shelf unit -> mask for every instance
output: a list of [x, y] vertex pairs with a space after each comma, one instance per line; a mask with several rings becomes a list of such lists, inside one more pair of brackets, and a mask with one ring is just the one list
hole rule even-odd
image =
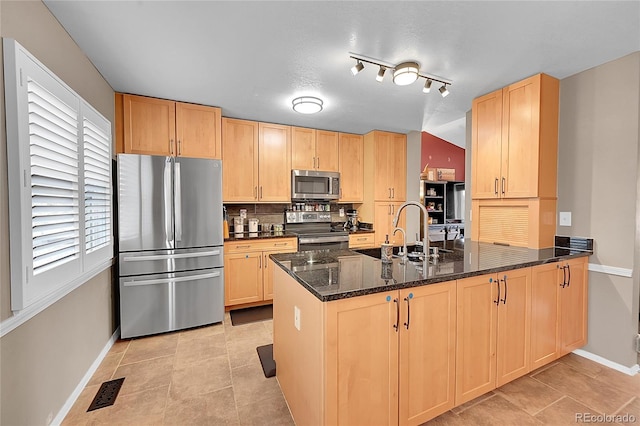
[[446, 216], [445, 214], [446, 210], [446, 182], [442, 181], [428, 181], [425, 180], [421, 181], [422, 186], [421, 191], [422, 201], [429, 213], [430, 220], [429, 224], [444, 224]]

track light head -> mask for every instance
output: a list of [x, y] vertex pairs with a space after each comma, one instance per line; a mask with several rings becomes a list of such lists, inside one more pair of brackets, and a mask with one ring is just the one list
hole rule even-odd
[[440, 87], [439, 91], [441, 94], [443, 98], [447, 96], [450, 93], [446, 87], [446, 84], [444, 84]]
[[376, 77], [376, 79], [378, 82], [382, 82], [383, 80], [386, 69], [384, 66], [380, 66], [380, 68]]
[[425, 93], [429, 93], [431, 89], [432, 81], [433, 80], [427, 79], [424, 86], [423, 91]]
[[364, 69], [364, 66], [361, 61], [358, 60], [356, 65], [354, 65], [351, 69], [351, 71], [354, 76], [356, 75]]

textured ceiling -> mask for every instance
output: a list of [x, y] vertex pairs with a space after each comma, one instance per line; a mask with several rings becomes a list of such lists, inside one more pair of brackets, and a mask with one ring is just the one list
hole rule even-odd
[[[625, 55], [640, 50], [640, 1], [496, 2], [472, 1], [349, 2], [201, 1], [73, 1], [45, 0], [47, 6], [116, 91], [218, 106], [222, 107], [224, 116], [357, 133], [378, 129], [401, 132], [423, 130], [464, 147], [466, 113], [473, 98], [542, 71], [560, 79]], [[375, 82], [377, 67], [370, 65], [354, 78], [349, 70], [354, 64], [349, 51], [395, 64], [408, 60], [418, 61], [423, 72], [453, 80], [449, 97], [441, 98], [435, 83], [430, 94], [422, 94], [423, 79], [408, 86], [395, 86], [388, 75], [382, 83]], [[325, 100], [324, 111], [314, 115], [300, 115], [291, 109], [291, 99], [301, 95], [315, 95]]]

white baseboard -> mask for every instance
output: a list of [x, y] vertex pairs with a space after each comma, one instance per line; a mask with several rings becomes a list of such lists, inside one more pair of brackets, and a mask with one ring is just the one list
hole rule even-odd
[[72, 393], [68, 398], [63, 406], [52, 421], [50, 425], [60, 425], [69, 412], [81, 393], [84, 389], [99, 366], [108, 353], [111, 348], [118, 339], [120, 335], [120, 327], [118, 327], [104, 347], [96, 359], [92, 364]]
[[637, 363], [631, 367], [627, 367], [625, 366], [609, 360], [600, 356], [586, 351], [581, 349], [577, 349], [572, 352], [575, 354], [591, 360], [600, 364], [631, 376], [637, 375], [640, 371], [640, 367]]

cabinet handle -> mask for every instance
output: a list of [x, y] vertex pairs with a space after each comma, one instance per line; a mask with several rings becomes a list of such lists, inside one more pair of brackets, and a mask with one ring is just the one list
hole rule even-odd
[[286, 246], [289, 244], [286, 242], [282, 243], [274, 243], [274, 246]]
[[502, 300], [503, 304], [506, 304], [507, 298], [508, 285], [507, 282], [507, 277], [505, 274], [503, 280], [504, 286], [504, 297]]
[[339, 198], [342, 199], [343, 197], [342, 187], [340, 187], [339, 192]]
[[260, 256], [259, 261], [259, 269], [263, 268], [262, 267], [262, 256]]
[[569, 264], [566, 265], [567, 273], [567, 281], [566, 286], [568, 287], [570, 284], [571, 277], [570, 266]]
[[170, 155], [173, 156], [173, 139], [170, 139], [169, 144], [170, 151]]
[[254, 199], [257, 199], [257, 186], [254, 186]]
[[268, 263], [267, 259], [267, 255], [265, 253], [264, 257], [265, 256], [265, 265], [264, 267], [266, 271]]
[[498, 179], [496, 176], [494, 183], [494, 189], [495, 195], [498, 195]]
[[394, 302], [396, 305], [396, 322], [393, 326], [393, 327], [397, 333], [399, 330], [399, 318], [400, 314], [399, 309], [399, 299], [395, 297]]
[[178, 154], [180, 157], [181, 153], [181, 140], [178, 140]]
[[[493, 303], [497, 304], [498, 306], [501, 300], [500, 299], [501, 290], [500, 292], [500, 282], [499, 278], [496, 282], [498, 286], [498, 295], [497, 300], [494, 300]], [[489, 282], [492, 283], [493, 281], [493, 279], [491, 278], [489, 278]]]
[[391, 188], [392, 190], [392, 198], [395, 199], [395, 188]]
[[561, 268], [563, 272], [563, 282], [559, 286], [563, 288], [566, 286], [566, 267], [564, 266], [559, 266], [558, 264], [558, 268]]
[[362, 238], [357, 238], [357, 241], [364, 241], [368, 238], [364, 237]]
[[505, 193], [505, 186], [506, 180], [503, 176], [502, 178], [501, 191], [504, 196]]
[[413, 296], [413, 293], [411, 293], [406, 297], [404, 299], [407, 304], [407, 320], [404, 324], [407, 330], [409, 329], [410, 321], [410, 300]]
[[391, 188], [390, 187], [388, 188], [389, 194], [389, 199], [393, 198], [391, 196]]
[[262, 199], [263, 195], [263, 188], [264, 187], [260, 186], [260, 199]]
[[245, 248], [249, 248], [252, 246], [248, 245], [238, 245], [234, 247], [237, 249]]
[[317, 157], [317, 169], [320, 169], [320, 159], [321, 158]]

